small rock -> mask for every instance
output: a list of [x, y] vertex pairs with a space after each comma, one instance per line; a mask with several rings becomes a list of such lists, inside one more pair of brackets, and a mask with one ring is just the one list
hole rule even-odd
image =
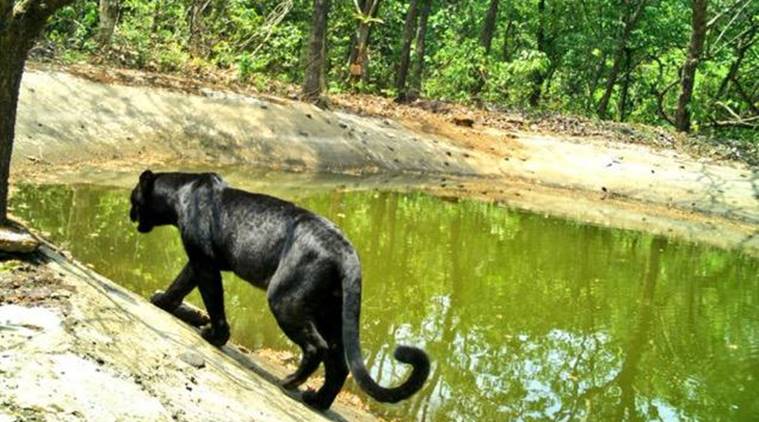
[[452, 120], [455, 125], [472, 128], [475, 122], [473, 118], [467, 117], [454, 117]]
[[35, 237], [25, 230], [19, 227], [11, 227], [5, 226], [0, 228], [0, 251], [14, 253], [30, 253], [36, 251], [40, 244], [40, 242]]
[[191, 366], [200, 369], [205, 367], [205, 361], [203, 357], [196, 353], [190, 352], [185, 352], [179, 355], [179, 359]]

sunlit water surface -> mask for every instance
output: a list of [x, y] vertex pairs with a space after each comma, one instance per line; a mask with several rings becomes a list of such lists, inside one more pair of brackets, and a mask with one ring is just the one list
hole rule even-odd
[[[599, 420], [642, 419], [759, 420], [759, 260], [737, 253], [659, 238], [635, 232], [612, 230], [503, 208], [469, 200], [449, 201], [424, 194], [369, 191], [344, 192], [326, 189], [287, 193], [288, 199], [328, 217], [342, 227], [360, 254], [364, 275], [362, 338], [366, 361], [374, 377], [385, 385], [399, 381], [406, 369], [391, 358], [396, 344], [420, 345], [430, 354], [434, 366], [426, 388], [406, 402], [391, 406], [367, 400], [376, 412], [402, 420], [488, 420], [581, 419]], [[161, 228], [140, 236], [128, 219], [128, 190], [88, 186], [19, 186], [13, 199], [14, 211], [101, 273], [145, 297], [167, 285], [186, 262], [175, 228]], [[227, 274], [225, 278], [225, 298], [234, 340], [250, 348], [296, 349], [281, 333], [270, 314], [262, 292]], [[197, 292], [190, 297], [199, 306]]]

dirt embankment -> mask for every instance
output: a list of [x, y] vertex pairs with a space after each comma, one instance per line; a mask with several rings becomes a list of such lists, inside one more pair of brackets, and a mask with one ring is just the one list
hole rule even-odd
[[[443, 195], [474, 196], [543, 213], [559, 215], [598, 224], [663, 233], [759, 253], [759, 169], [735, 162], [714, 162], [673, 150], [610, 140], [601, 134], [591, 137], [562, 137], [503, 129], [503, 125], [482, 125], [476, 120], [471, 128], [457, 125], [433, 111], [407, 109], [397, 120], [363, 116], [341, 111], [324, 111], [303, 103], [275, 97], [246, 95], [176, 80], [165, 88], [152, 88], [153, 76], [102, 69], [88, 73], [88, 80], [62, 71], [34, 70], [24, 74], [13, 167], [16, 179], [56, 180], [67, 172], [86, 182], [91, 173], [105, 169], [133, 173], [149, 165], [166, 168], [201, 166], [246, 166], [279, 170], [357, 174], [425, 175], [421, 187]], [[365, 113], [383, 114], [366, 106]]]
[[14, 257], [0, 255], [0, 421], [41, 421], [45, 420], [88, 421], [226, 421], [311, 421], [378, 420], [361, 409], [356, 398], [348, 393], [341, 393], [332, 411], [322, 414], [313, 411], [275, 386], [272, 379], [283, 377], [282, 368], [233, 345], [218, 349], [206, 343], [193, 329], [139, 297], [63, 256], [48, 246], [44, 246], [37, 254]]

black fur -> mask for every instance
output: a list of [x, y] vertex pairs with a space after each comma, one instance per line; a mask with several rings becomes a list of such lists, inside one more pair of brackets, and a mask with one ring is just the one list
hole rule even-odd
[[202, 336], [217, 347], [225, 344], [229, 337], [229, 327], [224, 312], [221, 271], [230, 271], [266, 291], [269, 305], [280, 327], [302, 349], [302, 359], [297, 370], [282, 381], [283, 388], [296, 389], [324, 362], [326, 379], [324, 384], [317, 392], [307, 391], [303, 396], [305, 403], [320, 409], [328, 409], [342, 387], [349, 371], [369, 395], [382, 402], [395, 402], [408, 398], [421, 388], [429, 374], [429, 359], [421, 349], [402, 346], [395, 351], [395, 358], [414, 367], [404, 384], [393, 388], [380, 387], [370, 376], [362, 359], [359, 336], [359, 320], [361, 296], [361, 278], [359, 258], [351, 245], [333, 223], [293, 204], [273, 197], [230, 188], [216, 174], [153, 173], [148, 170], [143, 173], [132, 193], [130, 216], [140, 232], [147, 233], [155, 226], [171, 224], [178, 227], [189, 261], [167, 291], [152, 298], [153, 303], [170, 312], [176, 310], [190, 291], [198, 287], [210, 318], [210, 324], [201, 330]]

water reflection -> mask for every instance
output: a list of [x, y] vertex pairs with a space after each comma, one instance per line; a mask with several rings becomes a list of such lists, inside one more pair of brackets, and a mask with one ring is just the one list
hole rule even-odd
[[[305, 197], [291, 192], [289, 198], [330, 218], [342, 227], [358, 249], [364, 267], [363, 346], [372, 375], [388, 385], [406, 372], [391, 356], [396, 343], [413, 344], [426, 348], [434, 362], [430, 381], [420, 394], [397, 406], [373, 405], [377, 411], [404, 420], [494, 420], [571, 419], [636, 420], [695, 418], [700, 419], [757, 420], [759, 380], [759, 261], [739, 254], [630, 232], [611, 230], [504, 209], [472, 201], [447, 201], [417, 193], [310, 191]], [[87, 186], [20, 186], [13, 199], [14, 211], [105, 275], [146, 296], [166, 285], [186, 261], [174, 229], [159, 229], [147, 236], [138, 235], [128, 220], [127, 191]], [[231, 277], [225, 277], [227, 304], [234, 340], [251, 348], [294, 349], [280, 332], [269, 313], [262, 293]]]

